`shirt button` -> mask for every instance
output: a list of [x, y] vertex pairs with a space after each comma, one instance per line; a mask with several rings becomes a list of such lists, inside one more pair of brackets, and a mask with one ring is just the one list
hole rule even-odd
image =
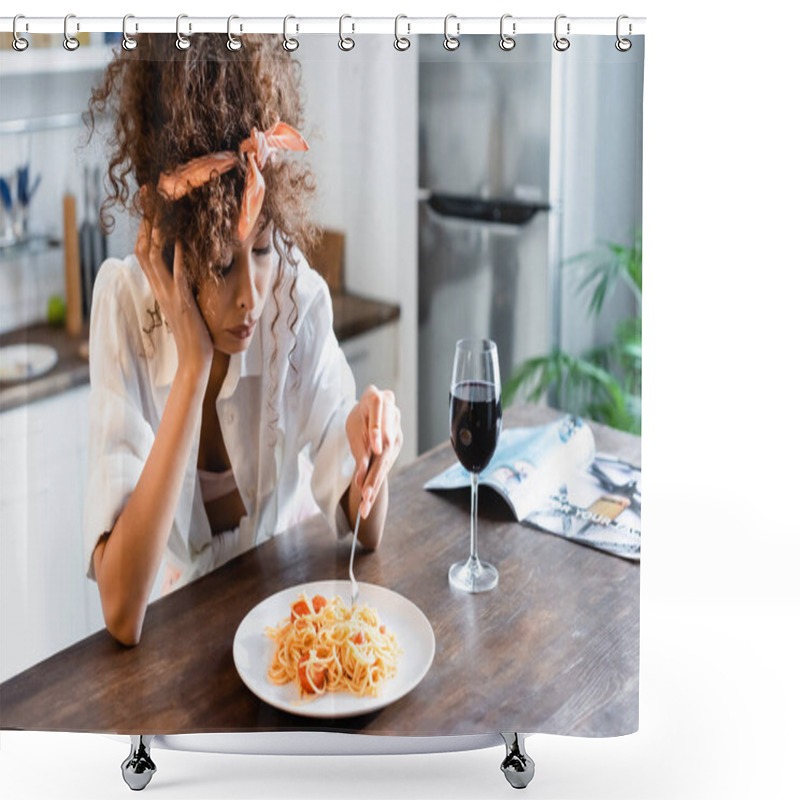
[[227, 420], [229, 424], [233, 424], [235, 420], [235, 415], [233, 412], [229, 412], [227, 416]]
[[254, 499], [255, 495], [255, 489], [251, 488], [247, 491], [247, 495], [250, 500]]

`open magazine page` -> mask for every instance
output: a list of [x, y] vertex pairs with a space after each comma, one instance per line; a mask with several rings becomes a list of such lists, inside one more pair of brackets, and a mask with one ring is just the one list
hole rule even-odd
[[[492, 488], [506, 501], [518, 521], [622, 557], [637, 560], [640, 552], [641, 526], [640, 470], [613, 457], [596, 454], [594, 439], [589, 427], [582, 419], [570, 415], [545, 426], [512, 428], [502, 431], [495, 454], [480, 478], [480, 485]], [[445, 490], [469, 487], [470, 474], [457, 462], [424, 485], [427, 490]]]
[[[547, 507], [549, 497], [559, 489], [575, 471], [587, 468], [594, 458], [595, 446], [592, 432], [582, 419], [574, 416], [566, 416], [545, 426], [510, 428], [502, 431], [493, 457], [480, 478], [480, 485], [492, 487], [509, 504], [518, 522], [522, 521], [532, 513]], [[424, 485], [428, 490], [445, 490], [468, 487], [470, 483], [470, 473], [457, 462]]]
[[610, 456], [597, 454], [592, 464], [586, 469], [577, 470], [540, 507], [525, 518], [524, 523], [622, 557], [636, 560], [640, 558], [641, 535], [641, 470]]

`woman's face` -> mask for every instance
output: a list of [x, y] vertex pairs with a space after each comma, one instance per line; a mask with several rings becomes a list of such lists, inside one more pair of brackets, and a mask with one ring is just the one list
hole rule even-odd
[[271, 282], [273, 266], [272, 224], [260, 229], [256, 226], [251, 234], [240, 246], [234, 247], [232, 261], [220, 269], [218, 280], [208, 278], [200, 284], [197, 294], [197, 303], [209, 329], [215, 349], [229, 355], [246, 350], [252, 339], [256, 324], [263, 312]]

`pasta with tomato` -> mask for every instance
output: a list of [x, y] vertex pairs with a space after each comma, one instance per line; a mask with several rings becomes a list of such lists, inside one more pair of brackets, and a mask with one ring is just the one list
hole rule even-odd
[[272, 683], [279, 685], [295, 683], [303, 699], [313, 699], [327, 692], [348, 691], [359, 696], [377, 696], [385, 682], [395, 675], [401, 650], [395, 638], [380, 621], [376, 610], [364, 605], [347, 606], [338, 595], [329, 600], [316, 594], [311, 601], [303, 592], [291, 607], [291, 617], [278, 627], [267, 627], [264, 633], [276, 643], [275, 653], [267, 674]]

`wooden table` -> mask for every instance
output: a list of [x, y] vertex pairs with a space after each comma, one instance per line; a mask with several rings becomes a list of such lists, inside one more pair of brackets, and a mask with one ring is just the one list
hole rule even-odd
[[[141, 643], [132, 649], [118, 645], [105, 630], [91, 636], [0, 685], [0, 727], [11, 729], [144, 733], [304, 730], [325, 730], [419, 736], [511, 731], [615, 737], [638, 729], [639, 566], [515, 523], [505, 506], [485, 491], [480, 502], [479, 554], [500, 569], [500, 587], [483, 595], [467, 595], [450, 589], [447, 576], [450, 564], [469, 555], [469, 494], [444, 495], [423, 491], [423, 483], [455, 460], [451, 447], [446, 443], [391, 476], [391, 500], [384, 540], [378, 551], [357, 553], [355, 570], [358, 579], [390, 588], [415, 602], [433, 624], [437, 649], [430, 671], [415, 690], [387, 708], [358, 718], [319, 722], [277, 711], [254, 696], [240, 680], [232, 658], [233, 637], [241, 620], [261, 599], [292, 585], [328, 578], [347, 579], [351, 537], [337, 541], [318, 516], [254, 549], [199, 580], [152, 604], [148, 611]], [[640, 439], [593, 424], [598, 449], [640, 464]], [[504, 426], [539, 424], [557, 417], [556, 412], [532, 406], [507, 412]]]

